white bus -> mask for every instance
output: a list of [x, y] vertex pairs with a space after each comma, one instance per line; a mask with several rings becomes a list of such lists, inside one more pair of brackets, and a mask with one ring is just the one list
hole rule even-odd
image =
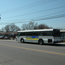
[[17, 41], [24, 43], [22, 42], [31, 42], [38, 43], [42, 45], [42, 44], [47, 43], [55, 44], [55, 42], [61, 42], [60, 34], [60, 30], [56, 29], [40, 29], [38, 30], [26, 30], [18, 31], [18, 32], [16, 37]]

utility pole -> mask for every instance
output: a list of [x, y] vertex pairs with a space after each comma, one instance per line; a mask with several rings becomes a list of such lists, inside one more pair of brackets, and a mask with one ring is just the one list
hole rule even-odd
[[0, 15], [0, 20], [1, 18], [1, 13]]

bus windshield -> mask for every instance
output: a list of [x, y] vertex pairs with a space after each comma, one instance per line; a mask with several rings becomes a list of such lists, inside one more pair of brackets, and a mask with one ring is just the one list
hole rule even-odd
[[53, 36], [60, 36], [60, 30], [54, 29], [53, 32]]

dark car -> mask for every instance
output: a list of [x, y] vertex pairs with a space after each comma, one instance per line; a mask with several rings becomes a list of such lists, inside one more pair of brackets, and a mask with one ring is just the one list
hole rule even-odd
[[5, 36], [4, 39], [10, 39], [10, 36]]

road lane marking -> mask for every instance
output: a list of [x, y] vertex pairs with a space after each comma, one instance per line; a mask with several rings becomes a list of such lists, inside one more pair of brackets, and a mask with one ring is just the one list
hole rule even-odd
[[0, 44], [1, 45], [12, 47], [23, 49], [25, 49], [35, 51], [43, 52], [55, 54], [61, 55], [65, 55], [64, 53], [60, 53], [48, 51], [40, 50], [28, 48], [15, 46], [3, 44]]

